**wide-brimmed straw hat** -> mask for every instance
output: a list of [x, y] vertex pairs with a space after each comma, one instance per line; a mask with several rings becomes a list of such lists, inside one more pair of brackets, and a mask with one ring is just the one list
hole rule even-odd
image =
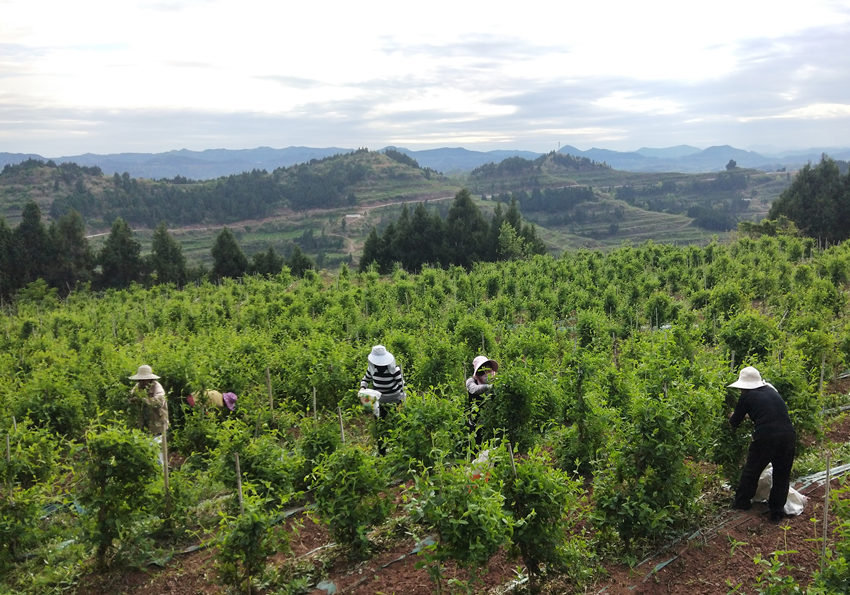
[[388, 366], [394, 363], [395, 360], [393, 355], [387, 351], [383, 345], [375, 345], [372, 349], [367, 359], [371, 363], [376, 366]]
[[136, 374], [128, 377], [129, 379], [134, 380], [154, 380], [161, 378], [157, 375], [153, 374], [151, 366], [147, 365], [141, 365], [138, 369]]
[[753, 389], [761, 387], [767, 384], [762, 378], [760, 372], [755, 367], [749, 366], [742, 369], [739, 374], [738, 380], [726, 386], [730, 387], [744, 389]]
[[477, 374], [480, 368], [486, 365], [494, 372], [496, 372], [498, 368], [498, 363], [494, 360], [488, 358], [485, 356], [481, 355], [474, 358], [472, 363], [473, 365], [473, 375]]

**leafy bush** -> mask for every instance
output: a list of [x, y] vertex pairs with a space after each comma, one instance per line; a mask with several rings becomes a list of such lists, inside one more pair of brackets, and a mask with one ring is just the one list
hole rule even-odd
[[136, 430], [131, 430], [121, 427], [113, 427], [87, 434], [88, 458], [85, 469], [85, 476], [79, 496], [80, 502], [87, 508], [86, 513], [90, 522], [89, 537], [96, 548], [97, 561], [100, 566], [108, 565], [108, 554], [114, 549], [114, 541], [124, 533], [135, 520], [146, 513], [151, 504], [151, 485], [155, 479], [158, 471], [156, 447], [151, 437]]
[[255, 587], [261, 587], [266, 573], [266, 561], [269, 556], [281, 550], [288, 551], [288, 545], [284, 533], [274, 531], [274, 519], [250, 492], [250, 486], [243, 486], [246, 492], [244, 512], [235, 517], [225, 516], [221, 519], [220, 529], [217, 539], [216, 566], [219, 582], [232, 588], [238, 593], [255, 593]]
[[602, 530], [613, 529], [629, 549], [635, 540], [650, 541], [663, 537], [671, 531], [693, 522], [697, 511], [696, 499], [701, 489], [700, 475], [685, 460], [686, 443], [677, 414], [669, 404], [649, 397], [637, 397], [632, 402], [628, 412], [629, 422], [623, 426], [619, 447], [611, 452], [609, 465], [602, 468], [594, 479], [595, 521]]
[[38, 426], [47, 428], [57, 434], [70, 438], [77, 438], [82, 436], [87, 417], [91, 414], [84, 394], [69, 380], [52, 368], [45, 368], [35, 372], [29, 382], [22, 390], [14, 412], [18, 419], [29, 418]]
[[394, 447], [389, 456], [401, 469], [406, 470], [415, 466], [422, 468], [431, 468], [444, 457], [452, 458], [461, 454], [466, 434], [466, 425], [462, 402], [460, 399], [446, 399], [429, 390], [421, 396], [409, 396], [403, 407], [398, 409], [396, 422], [391, 434], [391, 440]]
[[472, 573], [484, 567], [498, 548], [509, 543], [513, 528], [512, 520], [504, 508], [504, 498], [498, 485], [493, 485], [484, 475], [475, 480], [471, 470], [462, 466], [444, 466], [440, 465], [416, 478], [415, 496], [410, 503], [410, 509], [415, 521], [423, 523], [437, 531], [439, 539], [437, 543], [423, 550], [422, 554], [428, 562], [430, 575], [440, 586], [442, 578], [442, 563], [450, 558]]
[[723, 325], [720, 331], [719, 336], [733, 354], [737, 363], [752, 357], [758, 359], [764, 359], [773, 348], [780, 335], [777, 325], [774, 320], [763, 316], [754, 310], [748, 309], [736, 315]]
[[519, 449], [529, 448], [536, 439], [537, 432], [545, 421], [563, 418], [563, 408], [558, 401], [553, 383], [541, 374], [534, 373], [528, 367], [503, 365], [494, 380], [494, 387], [481, 402], [479, 420], [485, 437], [496, 435], [503, 435]]
[[619, 425], [619, 418], [615, 410], [605, 405], [602, 395], [595, 390], [590, 391], [577, 397], [566, 417], [573, 422], [565, 426], [556, 426], [547, 437], [547, 442], [552, 446], [555, 459], [560, 468], [567, 471], [583, 473], [590, 473], [603, 452], [611, 435], [615, 433]]
[[19, 484], [25, 488], [31, 487], [37, 483], [47, 481], [55, 470], [61, 455], [61, 442], [46, 429], [33, 426], [31, 421], [24, 419], [13, 429], [8, 434], [10, 449], [10, 455], [8, 461], [5, 455], [0, 456], [0, 483], [7, 484]]
[[584, 520], [585, 513], [579, 497], [583, 489], [579, 481], [571, 480], [564, 471], [553, 469], [550, 457], [545, 451], [535, 449], [527, 455], [515, 462], [515, 475], [504, 461], [500, 466], [504, 484], [503, 492], [506, 506], [514, 518], [513, 547], [523, 559], [533, 584], [544, 572], [568, 572], [578, 585], [590, 578], [593, 572], [592, 561], [593, 557], [586, 538], [580, 534], [567, 538], [571, 530]]
[[297, 474], [303, 467], [299, 456], [281, 447], [275, 432], [265, 433], [253, 438], [253, 430], [239, 419], [228, 419], [223, 424], [219, 434], [220, 444], [213, 454], [213, 472], [219, 480], [235, 489], [236, 485], [235, 454], [239, 454], [240, 469], [242, 476], [242, 481], [253, 484], [262, 499], [282, 502], [292, 497], [297, 481]]
[[301, 435], [298, 445], [301, 453], [302, 467], [297, 480], [297, 485], [305, 487], [309, 484], [314, 469], [321, 460], [332, 453], [340, 446], [341, 440], [339, 425], [334, 421], [327, 421], [323, 422], [317, 421], [312, 418], [304, 418], [300, 424]]
[[830, 510], [835, 518], [833, 531], [837, 538], [833, 546], [826, 549], [826, 565], [820, 571], [816, 572], [813, 578], [813, 586], [809, 593], [845, 593], [850, 592], [850, 498], [847, 498], [850, 488], [847, 483], [847, 476], [842, 476], [841, 481], [841, 487], [834, 489], [830, 492]]
[[183, 413], [183, 422], [182, 426], [174, 429], [173, 438], [170, 444], [173, 448], [188, 456], [194, 453], [209, 453], [218, 446], [218, 423], [215, 415], [211, 415], [209, 411], [205, 411], [201, 406], [192, 408], [186, 407]]
[[313, 472], [315, 505], [321, 519], [328, 525], [335, 540], [351, 548], [352, 556], [363, 559], [368, 556], [369, 542], [366, 534], [369, 528], [382, 522], [388, 515], [391, 504], [384, 493], [387, 483], [387, 479], [376, 459], [357, 446], [345, 445], [321, 460]]
[[11, 568], [26, 550], [37, 544], [41, 536], [38, 526], [38, 522], [43, 502], [41, 486], [26, 488], [18, 488], [3, 492], [3, 496], [0, 500], [0, 571], [5, 571]]

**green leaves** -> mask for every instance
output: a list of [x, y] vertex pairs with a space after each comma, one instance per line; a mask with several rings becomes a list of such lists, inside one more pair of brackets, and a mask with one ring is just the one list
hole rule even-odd
[[329, 527], [334, 539], [350, 548], [353, 556], [357, 558], [367, 558], [369, 549], [368, 529], [384, 520], [389, 512], [391, 504], [384, 494], [388, 480], [379, 465], [379, 461], [359, 447], [346, 445], [340, 448], [319, 462], [313, 473], [313, 483], [316, 508], [321, 518]]
[[158, 467], [156, 445], [151, 437], [136, 430], [131, 430], [118, 426], [90, 433], [87, 438], [89, 457], [85, 469], [85, 478], [79, 496], [80, 501], [86, 508], [86, 515], [89, 521], [89, 535], [97, 550], [97, 559], [100, 566], [108, 565], [110, 552], [115, 548], [114, 541], [127, 530], [133, 521], [147, 511], [151, 503], [151, 488], [156, 476]]

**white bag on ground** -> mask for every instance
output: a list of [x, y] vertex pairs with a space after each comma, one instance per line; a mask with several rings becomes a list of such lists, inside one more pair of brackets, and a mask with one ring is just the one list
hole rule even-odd
[[[802, 513], [808, 498], [789, 486], [788, 496], [784, 508], [784, 512], [788, 515], [796, 516]], [[769, 463], [760, 476], [756, 492], [752, 501], [767, 502], [772, 485], [772, 465]]]

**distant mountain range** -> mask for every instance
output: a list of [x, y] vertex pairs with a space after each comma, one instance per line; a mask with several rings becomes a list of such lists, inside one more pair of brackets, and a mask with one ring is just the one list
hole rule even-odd
[[[136, 178], [169, 179], [179, 176], [199, 180], [210, 179], [258, 169], [267, 171], [353, 151], [349, 149], [333, 147], [326, 148], [290, 147], [279, 149], [261, 147], [241, 150], [215, 149], [200, 151], [180, 150], [158, 153], [87, 154], [48, 158], [36, 154], [0, 153], [0, 167], [32, 159], [59, 163], [72, 162], [82, 166], [98, 166], [107, 175], [127, 173]], [[739, 167], [773, 171], [782, 169], [795, 170], [808, 163], [818, 163], [823, 153], [836, 160], [850, 161], [850, 148], [814, 149], [771, 155], [765, 155], [724, 145], [700, 149], [686, 144], [667, 148], [643, 148], [629, 153], [595, 148], [583, 151], [571, 146], [561, 147], [559, 152], [587, 158], [619, 170], [637, 172], [669, 172], [698, 173], [724, 170], [731, 159]], [[516, 150], [475, 151], [459, 148], [443, 148], [417, 151], [388, 146], [413, 158], [422, 166], [447, 174], [462, 174], [488, 163], [498, 163], [510, 157], [519, 157], [532, 160], [543, 154]]]

